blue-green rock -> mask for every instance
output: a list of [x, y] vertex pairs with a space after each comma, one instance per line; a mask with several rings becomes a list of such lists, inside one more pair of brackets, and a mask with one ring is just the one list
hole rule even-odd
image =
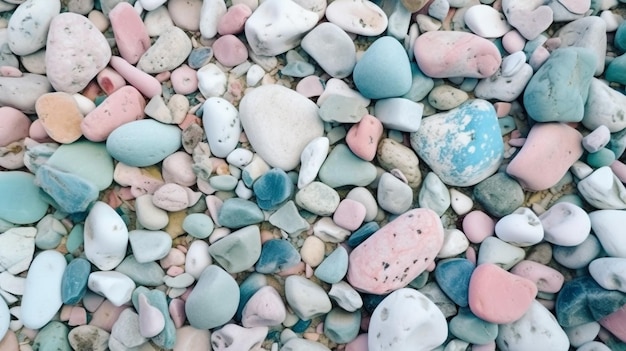
[[483, 345], [494, 341], [498, 334], [498, 325], [493, 323], [487, 322], [477, 317], [467, 308], [461, 308], [456, 316], [451, 319], [449, 323], [449, 330], [451, 334], [462, 340], [472, 344]]
[[412, 147], [420, 157], [445, 184], [455, 186], [469, 186], [474, 185], [496, 172], [502, 162], [504, 153], [504, 146], [496, 113], [492, 104], [486, 100], [476, 99], [466, 101], [457, 108], [422, 119], [421, 125], [418, 131], [410, 134], [410, 142]]
[[265, 173], [254, 182], [253, 189], [257, 204], [263, 210], [270, 211], [275, 210], [278, 208], [292, 197], [294, 192], [294, 185], [290, 178], [285, 171], [279, 168], [274, 168]]
[[240, 229], [232, 233], [210, 245], [208, 251], [215, 261], [229, 273], [238, 273], [249, 269], [254, 266], [261, 253], [261, 239], [259, 227], [252, 225]]
[[342, 280], [347, 272], [349, 259], [347, 251], [343, 246], [338, 246], [331, 254], [327, 256], [315, 270], [314, 275], [322, 281], [332, 285]]
[[60, 220], [56, 219], [53, 215], [50, 214], [43, 217], [37, 224], [37, 234], [35, 238], [35, 244], [37, 248], [41, 250], [54, 249], [60, 245], [63, 237], [67, 235], [67, 230]]
[[326, 316], [324, 322], [324, 335], [328, 337], [332, 341], [339, 344], [347, 343], [355, 339], [358, 335], [360, 329], [361, 317], [361, 313], [359, 309], [354, 312], [348, 312], [335, 306]]
[[34, 340], [32, 347], [32, 351], [73, 351], [68, 339], [69, 329], [65, 324], [57, 321], [51, 321], [38, 332]]
[[498, 121], [501, 131], [501, 135], [504, 135], [503, 136], [508, 134], [517, 128], [515, 122], [514, 118], [510, 116], [504, 116], [506, 117], [499, 118]]
[[272, 239], [265, 242], [262, 246], [261, 254], [256, 264], [255, 269], [258, 273], [269, 274], [276, 273], [294, 266], [300, 262], [301, 258], [299, 253], [291, 243], [285, 240], [279, 239]]
[[37, 171], [35, 183], [52, 198], [59, 207], [59, 209], [67, 213], [72, 213], [85, 212], [91, 204], [97, 200], [99, 195], [99, 190], [95, 185], [82, 177], [55, 169], [47, 165], [42, 165]]
[[235, 315], [240, 301], [239, 286], [233, 277], [221, 268], [215, 265], [209, 265], [201, 274], [195, 286], [187, 298], [185, 306], [185, 311], [190, 325], [198, 329], [211, 329], [222, 325], [226, 323]]
[[565, 283], [558, 294], [555, 306], [556, 316], [560, 325], [566, 328], [575, 326], [599, 320], [616, 311], [626, 304], [626, 294], [617, 290], [607, 290], [603, 288], [590, 276], [582, 276], [574, 279]]
[[401, 96], [407, 93], [411, 87], [412, 81], [410, 62], [406, 51], [401, 43], [393, 37], [385, 36], [373, 42], [358, 61], [353, 70], [353, 80], [356, 87], [361, 94], [366, 97], [372, 99], [378, 99]]
[[348, 239], [347, 244], [351, 247], [356, 247], [379, 229], [380, 229], [380, 225], [376, 222], [372, 221], [373, 222], [368, 222], [364, 224], [352, 233]]
[[62, 289], [61, 294], [63, 303], [69, 305], [74, 305], [81, 301], [86, 292], [89, 275], [91, 271], [91, 266], [90, 262], [83, 258], [75, 258], [68, 264], [63, 274], [62, 281]]
[[211, 217], [203, 213], [193, 213], [188, 215], [187, 215], [183, 221], [182, 227], [188, 234], [196, 238], [200, 239], [204, 239], [208, 237], [214, 230], [215, 226]]
[[80, 140], [70, 144], [63, 144], [54, 152], [47, 162], [47, 165], [59, 170], [76, 175], [92, 183], [101, 191], [109, 187], [113, 180], [113, 173], [114, 169], [113, 160], [107, 151], [105, 143], [96, 143], [85, 140]]
[[626, 51], [626, 23], [622, 22], [618, 27], [615, 33], [613, 45], [617, 48], [623, 52]]
[[332, 150], [322, 165], [318, 174], [320, 181], [332, 188], [336, 188], [348, 185], [359, 186], [367, 186], [375, 180], [377, 175], [376, 168], [373, 164], [360, 158], [352, 153], [346, 144], [338, 144]]
[[79, 256], [81, 252], [77, 250], [83, 246], [84, 240], [84, 225], [81, 223], [74, 225], [67, 237], [66, 244], [66, 248], [68, 252], [75, 256]]
[[32, 174], [20, 171], [6, 171], [0, 173], [0, 205], [0, 219], [15, 224], [30, 224], [36, 222], [42, 218], [46, 213], [48, 205], [40, 196], [39, 189], [34, 182], [35, 178]]
[[587, 237], [581, 244], [574, 246], [565, 246], [553, 245], [552, 256], [556, 262], [567, 268], [574, 269], [586, 268], [592, 260], [600, 256], [603, 251], [603, 249], [599, 241], [596, 236], [592, 234]]
[[475, 186], [473, 190], [473, 195], [476, 201], [484, 208], [487, 213], [496, 217], [502, 217], [511, 213], [523, 205], [524, 199], [524, 193], [522, 187], [516, 180], [501, 172], [499, 172], [484, 180]]
[[588, 95], [590, 84], [595, 72], [596, 64], [596, 58], [591, 49], [576, 47], [568, 47], [555, 50], [542, 66], [538, 69], [529, 82], [524, 93], [524, 105], [529, 116], [537, 122], [578, 122], [582, 120], [584, 115], [584, 108]]
[[283, 230], [290, 235], [297, 235], [310, 227], [309, 223], [301, 216], [293, 200], [289, 200], [271, 215], [268, 220], [271, 224]]
[[164, 124], [152, 119], [144, 119], [127, 123], [115, 129], [109, 136], [106, 142], [106, 147], [109, 154], [115, 159], [129, 166], [141, 167], [145, 167], [156, 164], [178, 150], [181, 146], [181, 139], [182, 133], [179, 127], [175, 125]]
[[609, 142], [606, 147], [610, 149], [614, 154], [617, 158], [621, 157], [626, 149], [626, 128], [620, 131], [612, 134]]
[[284, 66], [281, 70], [281, 74], [288, 76], [300, 78], [308, 76], [314, 74], [315, 70], [315, 66], [307, 62], [303, 61], [296, 61], [294, 62], [290, 62]]
[[206, 47], [202, 46], [194, 49], [191, 51], [187, 59], [187, 64], [193, 69], [198, 69], [207, 64], [213, 57], [213, 49], [210, 47]]
[[128, 255], [115, 269], [115, 271], [125, 274], [139, 286], [158, 286], [162, 284], [165, 273], [159, 264], [156, 262], [138, 263], [133, 255]]
[[235, 318], [239, 321], [241, 321], [242, 315], [243, 310], [246, 304], [253, 295], [261, 288], [268, 285], [267, 277], [262, 274], [254, 272], [247, 277], [239, 286], [240, 301], [239, 302]]
[[610, 82], [618, 83], [624, 85], [626, 84], [626, 54], [622, 54], [611, 61], [607, 67], [605, 74], [605, 79]]
[[[176, 328], [169, 312], [168, 302], [165, 293], [156, 289], [152, 289], [145, 293], [145, 295], [150, 305], [156, 308], [163, 314], [165, 321], [164, 329], [157, 335], [151, 338], [151, 341], [158, 346], [165, 349], [172, 349], [176, 342]], [[134, 307], [138, 310], [138, 306]]]
[[223, 202], [223, 204], [218, 213], [218, 223], [222, 226], [229, 228], [239, 228], [254, 224], [261, 223], [264, 219], [264, 215], [260, 208], [254, 202], [239, 198], [229, 198]]
[[606, 166], [610, 166], [610, 164], [614, 162], [616, 158], [615, 154], [610, 149], [606, 148], [602, 148], [596, 152], [588, 154], [586, 160], [588, 165], [594, 168], [598, 168]]
[[416, 62], [411, 62], [410, 66], [412, 77], [411, 87], [408, 92], [403, 95], [402, 97], [410, 100], [415, 102], [423, 100], [430, 92], [434, 86], [434, 80], [423, 73], [419, 68]]
[[453, 258], [440, 261], [435, 270], [435, 278], [442, 291], [453, 301], [458, 305], [462, 307], [467, 307], [469, 303], [469, 299], [468, 295], [469, 289], [469, 282], [475, 266], [472, 262], [464, 258]]
[[300, 319], [290, 328], [293, 332], [298, 333], [302, 333], [306, 331], [307, 329], [311, 324], [311, 320], [304, 320]]

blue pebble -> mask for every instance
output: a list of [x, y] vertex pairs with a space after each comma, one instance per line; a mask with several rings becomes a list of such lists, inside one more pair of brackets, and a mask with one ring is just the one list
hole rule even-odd
[[251, 297], [261, 288], [268, 285], [267, 279], [265, 275], [258, 273], [251, 273], [239, 286], [240, 298], [237, 311], [235, 315], [236, 320], [241, 321], [243, 309]]
[[597, 321], [618, 310], [626, 304], [626, 294], [617, 290], [607, 290], [603, 288], [590, 276], [582, 276], [569, 281], [564, 284], [557, 297], [555, 306], [556, 316], [560, 325], [566, 328], [572, 327], [591, 322]]
[[133, 255], [128, 255], [115, 269], [115, 271], [125, 274], [138, 285], [143, 286], [150, 286], [150, 287], [162, 285], [165, 273], [159, 264], [155, 261], [143, 263], [138, 263]]
[[326, 316], [324, 322], [324, 334], [332, 341], [339, 344], [345, 344], [355, 339], [358, 335], [360, 329], [361, 317], [361, 311], [357, 310], [354, 312], [348, 312], [335, 306]]
[[357, 246], [368, 238], [379, 229], [380, 229], [380, 225], [376, 222], [367, 222], [351, 234], [347, 242], [349, 246], [353, 247]]
[[515, 120], [510, 116], [504, 116], [506, 117], [499, 118], [498, 121], [501, 131], [501, 135], [506, 135], [516, 129], [516, 127]]
[[272, 239], [267, 241], [263, 244], [260, 257], [255, 266], [255, 270], [260, 273], [269, 274], [276, 273], [294, 266], [300, 262], [301, 258], [299, 253], [291, 243], [285, 240], [279, 239]]
[[412, 82], [409, 91], [402, 96], [403, 97], [415, 102], [420, 101], [427, 97], [430, 92], [434, 86], [434, 80], [423, 73], [419, 68], [416, 62], [411, 62], [410, 67], [412, 75]]
[[412, 78], [410, 62], [407, 54], [402, 44], [395, 38], [389, 36], [385, 36], [374, 41], [362, 56], [355, 66], [353, 72], [353, 80], [359, 92], [364, 96], [371, 99], [379, 99], [402, 96], [410, 90], [412, 83]]
[[327, 256], [314, 271], [314, 275], [322, 281], [331, 284], [339, 283], [347, 273], [349, 259], [347, 251], [343, 246], [338, 246], [328, 257]]
[[611, 61], [607, 67], [605, 73], [605, 77], [607, 81], [611, 82], [615, 82], [623, 85], [626, 84], [626, 54], [622, 54]]
[[198, 69], [205, 65], [210, 61], [213, 56], [213, 49], [210, 47], [200, 47], [192, 50], [188, 57], [187, 62], [190, 68], [194, 69]]
[[300, 78], [308, 76], [314, 74], [315, 70], [315, 66], [307, 62], [301, 61], [297, 61], [295, 62], [289, 62], [285, 67], [281, 69], [281, 74], [288, 76]]
[[264, 220], [264, 215], [260, 208], [254, 202], [239, 198], [232, 198], [225, 200], [218, 214], [218, 223], [222, 226], [229, 228], [241, 228], [250, 225], [259, 223]]
[[435, 278], [442, 291], [453, 301], [458, 305], [465, 308], [469, 303], [468, 298], [469, 284], [470, 278], [475, 267], [472, 262], [464, 258], [453, 258], [451, 259], [443, 260], [438, 263], [434, 273], [435, 273]]
[[87, 289], [88, 278], [91, 271], [91, 266], [90, 262], [83, 258], [74, 258], [67, 266], [62, 277], [61, 294], [63, 303], [69, 305], [74, 305], [81, 301], [85, 294]]
[[275, 210], [278, 208], [292, 197], [294, 192], [294, 185], [289, 176], [285, 171], [279, 168], [274, 168], [265, 173], [254, 182], [253, 187], [253, 191], [255, 195], [258, 206], [263, 210], [270, 211]]
[[86, 211], [90, 205], [98, 199], [99, 191], [97, 187], [92, 183], [76, 175], [58, 170], [44, 164], [37, 171], [35, 182], [59, 205], [59, 209], [67, 213], [74, 213]]
[[457, 315], [450, 320], [449, 325], [450, 333], [458, 338], [471, 344], [484, 345], [494, 341], [498, 334], [498, 325], [496, 324], [485, 321], [477, 317], [467, 308], [460, 308]]
[[623, 52], [626, 51], [626, 22], [622, 22], [618, 27], [615, 33], [614, 40], [614, 46]]
[[311, 322], [311, 320], [303, 320], [299, 319], [298, 322], [291, 327], [291, 330], [295, 332], [296, 333], [301, 333], [305, 332], [308, 327], [310, 326]]

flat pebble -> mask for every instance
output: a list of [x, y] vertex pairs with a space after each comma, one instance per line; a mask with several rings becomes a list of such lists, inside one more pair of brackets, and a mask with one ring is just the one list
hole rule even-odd
[[525, 251], [521, 248], [508, 243], [493, 236], [489, 236], [482, 241], [479, 253], [476, 261], [478, 265], [486, 263], [492, 263], [506, 270], [508, 270], [516, 264], [524, 259], [525, 255]]
[[41, 95], [52, 91], [52, 87], [50, 81], [43, 75], [29, 73], [25, 73], [19, 77], [4, 77], [0, 76], [0, 84], [5, 85], [9, 85], [13, 89], [2, 89], [0, 92], [0, 105], [5, 106], [12, 107], [17, 109], [24, 113], [34, 113], [36, 101]]
[[487, 322], [477, 317], [467, 308], [460, 308], [458, 314], [449, 321], [449, 329], [451, 334], [466, 342], [479, 345], [486, 345], [495, 340], [498, 334], [498, 325], [496, 324]]
[[87, 290], [87, 285], [91, 267], [90, 262], [83, 258], [75, 258], [68, 264], [63, 274], [61, 286], [61, 294], [63, 303], [69, 305], [74, 305], [82, 300]]
[[528, 40], [532, 40], [536, 38], [552, 24], [553, 20], [553, 12], [550, 7], [540, 2], [516, 3], [515, 1], [505, 0], [502, 4], [502, 8], [510, 25], [518, 30], [522, 36]]
[[340, 0], [333, 4], [329, 4], [326, 9], [325, 13], [328, 20], [348, 32], [366, 36], [375, 36], [381, 34], [387, 27], [388, 23], [388, 19], [386, 15], [380, 7], [371, 1], [365, 0], [355, 1]]
[[462, 90], [448, 85], [439, 85], [432, 89], [428, 96], [428, 101], [431, 106], [439, 110], [449, 110], [458, 107], [462, 103], [468, 100], [468, 94]]
[[68, 338], [70, 344], [74, 350], [78, 349], [80, 345], [87, 344], [95, 351], [105, 351], [108, 346], [109, 333], [98, 327], [87, 325], [82, 325], [76, 327], [69, 331]]
[[589, 264], [589, 272], [594, 279], [599, 285], [608, 290], [617, 290], [625, 292], [623, 286], [625, 277], [624, 272], [626, 259], [619, 257], [604, 257], [593, 260]]
[[147, 73], [159, 73], [177, 68], [180, 65], [185, 61], [191, 51], [192, 47], [191, 41], [185, 32], [181, 29], [177, 27], [170, 27], [162, 33], [159, 37], [146, 52], [142, 55], [137, 64], [138, 68]]
[[86, 115], [82, 120], [80, 126], [83, 135], [88, 139], [95, 142], [105, 141], [114, 130], [124, 124], [141, 119], [145, 116], [144, 111], [146, 102], [142, 95], [138, 90], [131, 86], [124, 86], [112, 93], [95, 109]]
[[38, 332], [33, 341], [33, 348], [37, 350], [42, 350], [48, 348], [55, 350], [70, 351], [71, 349], [67, 336], [69, 332], [69, 328], [65, 324], [58, 321], [52, 321], [46, 325]]
[[442, 291], [456, 304], [462, 307], [467, 307], [469, 303], [468, 298], [469, 284], [472, 273], [475, 268], [475, 265], [467, 259], [459, 258], [453, 258], [448, 260], [440, 261], [435, 270], [435, 278]]
[[555, 308], [557, 320], [562, 327], [571, 327], [599, 320], [620, 309], [626, 301], [626, 294], [619, 291], [611, 290], [606, 290], [596, 283], [592, 277], [588, 276], [581, 276], [566, 282], [557, 297]]
[[314, 271], [314, 275], [322, 281], [330, 284], [334, 284], [340, 282], [346, 274], [348, 269], [348, 252], [344, 247], [338, 246], [332, 253], [328, 255]]
[[319, 179], [325, 184], [333, 188], [336, 188], [348, 185], [361, 186], [366, 186], [376, 179], [376, 170], [373, 164], [358, 157], [352, 153], [348, 147], [344, 144], [338, 144], [333, 148], [320, 168], [319, 174]]
[[602, 246], [595, 235], [589, 235], [581, 244], [572, 247], [560, 246], [555, 246], [553, 250], [553, 256], [555, 261], [568, 268], [577, 269], [585, 267], [592, 261], [599, 256], [602, 251]]
[[591, 322], [574, 327], [568, 328], [564, 328], [570, 342], [571, 346], [576, 347], [580, 347], [580, 346], [593, 341], [596, 338], [601, 327], [599, 323], [595, 322]]
[[98, 197], [98, 190], [94, 184], [76, 175], [60, 171], [47, 165], [42, 165], [36, 172], [35, 184], [38, 186], [55, 201], [55, 206], [67, 213], [71, 213], [84, 212]]
[[109, 14], [109, 18], [119, 53], [122, 58], [132, 64], [136, 64], [150, 46], [150, 38], [147, 30], [141, 18], [130, 3], [121, 2], [113, 8]]
[[484, 38], [496, 38], [501, 37], [508, 32], [511, 28], [502, 14], [493, 7], [481, 4], [469, 7], [464, 15], [464, 20], [469, 29], [477, 35]]
[[[409, 185], [390, 173], [386, 172], [380, 176], [377, 188], [377, 197], [378, 205], [384, 210], [393, 214], [399, 215], [407, 211], [411, 207], [413, 199], [413, 192]], [[423, 205], [421, 206], [428, 208], [428, 206]]]
[[582, 208], [574, 204], [566, 202], [562, 202], [554, 205], [545, 212], [539, 216], [544, 230], [544, 239], [554, 244], [564, 246], [575, 246], [580, 244], [586, 239], [590, 232], [591, 228], [591, 223], [588, 215]]
[[263, 243], [261, 254], [255, 266], [255, 270], [260, 273], [268, 274], [272, 273], [276, 273], [283, 270], [288, 269], [298, 264], [302, 258], [299, 253], [290, 242], [280, 239], [271, 239]]
[[374, 108], [374, 114], [381, 122], [387, 128], [405, 132], [416, 132], [421, 124], [423, 109], [423, 105], [406, 98], [388, 98], [386, 99], [381, 99], [376, 102]]
[[269, 217], [268, 220], [271, 224], [283, 230], [290, 235], [296, 235], [310, 228], [309, 224], [301, 215], [293, 200], [289, 200]]
[[50, 24], [54, 17], [60, 13], [61, 7], [60, 1], [51, 1], [32, 0], [21, 2], [9, 19], [7, 35], [7, 40], [10, 50], [17, 55], [23, 56], [34, 53], [45, 46]]
[[185, 257], [185, 261], [184, 266], [185, 272], [191, 275], [196, 279], [200, 277], [205, 268], [212, 264], [212, 258], [208, 250], [209, 246], [205, 241], [201, 240], [194, 240], [189, 247], [187, 253]]
[[21, 303], [21, 321], [27, 328], [34, 329], [39, 329], [51, 321], [62, 305], [61, 289], [63, 273], [67, 265], [64, 256], [55, 250], [46, 250], [37, 255], [31, 264], [26, 279], [24, 293]]
[[20, 171], [0, 172], [0, 190], [4, 195], [0, 201], [0, 217], [2, 220], [17, 224], [30, 224], [36, 222], [43, 217], [46, 213], [48, 205], [39, 195], [39, 188], [34, 184], [35, 175]]
[[221, 36], [214, 42], [212, 47], [214, 51], [215, 58], [223, 65], [229, 67], [233, 67], [246, 62], [248, 55], [247, 49], [243, 42], [235, 36], [231, 34], [227, 34], [222, 36]]
[[544, 237], [544, 230], [541, 222], [537, 216], [531, 209], [524, 207], [520, 207], [513, 212], [501, 218], [495, 225], [495, 233], [497, 237], [504, 241], [520, 247], [526, 247], [534, 245], [542, 241]]
[[607, 30], [605, 22], [598, 16], [589, 16], [574, 20], [559, 29], [558, 37], [561, 41], [560, 47], [580, 47], [589, 49], [596, 57], [595, 70], [594, 75], [598, 76], [603, 73], [605, 65], [604, 60], [607, 47], [607, 40], [606, 36]]
[[563, 274], [552, 268], [534, 261], [524, 260], [515, 265], [510, 272], [517, 275], [524, 277], [532, 281], [537, 285], [538, 291], [552, 293], [557, 293], [562, 287], [565, 278], [564, 278]]
[[238, 198], [232, 198], [225, 200], [219, 211], [217, 221], [220, 225], [229, 228], [239, 228], [262, 222], [264, 218], [262, 211], [254, 202]]

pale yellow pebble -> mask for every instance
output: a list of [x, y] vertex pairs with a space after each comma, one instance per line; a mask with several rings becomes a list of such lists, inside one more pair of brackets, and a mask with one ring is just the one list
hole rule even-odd
[[190, 104], [188, 99], [184, 95], [176, 94], [169, 98], [171, 99], [167, 102], [167, 106], [171, 113], [172, 121], [175, 124], [180, 124], [185, 118], [189, 109]]
[[323, 241], [319, 238], [315, 236], [308, 236], [305, 240], [300, 250], [300, 254], [303, 261], [308, 265], [312, 267], [316, 267], [323, 261], [324, 257], [325, 249], [325, 245]]

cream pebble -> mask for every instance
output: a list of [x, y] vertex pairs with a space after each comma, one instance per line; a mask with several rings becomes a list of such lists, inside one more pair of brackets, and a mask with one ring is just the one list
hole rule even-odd
[[540, 242], [544, 236], [544, 232], [542, 224], [538, 217], [528, 208], [522, 208], [517, 209], [512, 213], [501, 218], [495, 225], [495, 233], [500, 239], [517, 246], [524, 247], [531, 246]]

